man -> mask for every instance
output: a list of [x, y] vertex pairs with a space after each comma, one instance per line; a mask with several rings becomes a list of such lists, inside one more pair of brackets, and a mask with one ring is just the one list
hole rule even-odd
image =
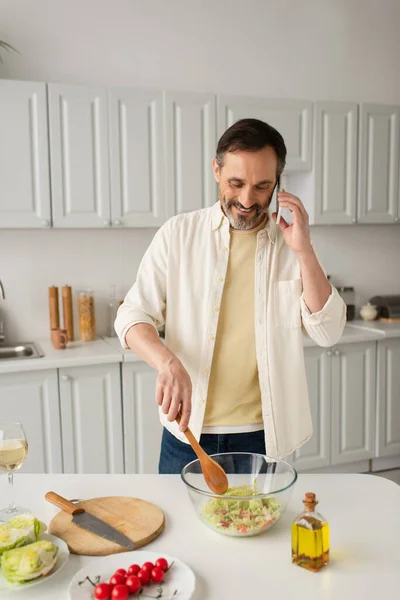
[[[329, 283], [315, 256], [309, 235], [308, 216], [300, 199], [284, 191], [279, 194], [279, 204], [291, 211], [293, 219], [291, 226], [283, 219], [276, 225], [276, 212], [269, 220], [268, 211], [274, 190], [285, 165], [286, 149], [282, 136], [268, 124], [255, 119], [243, 119], [230, 127], [219, 140], [213, 167], [219, 190], [219, 201], [213, 207], [175, 216], [158, 230], [140, 265], [136, 281], [118, 312], [115, 327], [122, 345], [131, 349], [158, 372], [156, 398], [164, 428], [159, 467], [159, 473], [178, 473], [195, 456], [183, 433], [188, 425], [207, 453], [250, 451], [280, 458], [288, 455], [311, 437], [312, 428], [303, 357], [303, 330], [320, 346], [329, 346], [338, 342], [345, 324], [345, 306], [337, 291]], [[165, 323], [165, 344], [160, 340], [157, 329]], [[174, 421], [181, 412], [180, 426]]]

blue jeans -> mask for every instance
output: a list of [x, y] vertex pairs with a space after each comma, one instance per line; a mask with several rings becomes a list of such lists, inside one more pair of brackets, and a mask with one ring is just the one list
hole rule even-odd
[[[265, 445], [264, 430], [254, 432], [229, 434], [202, 434], [200, 440], [200, 444], [207, 454], [213, 454], [231, 452], [249, 452], [262, 454], [266, 454]], [[159, 464], [159, 474], [180, 474], [185, 465], [197, 458], [190, 445], [184, 443], [177, 439], [165, 427], [163, 431]]]

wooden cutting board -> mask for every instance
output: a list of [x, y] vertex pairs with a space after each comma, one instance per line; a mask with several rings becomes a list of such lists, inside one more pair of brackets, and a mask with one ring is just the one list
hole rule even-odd
[[[130, 497], [113, 496], [91, 499], [80, 502], [77, 506], [84, 508], [87, 512], [103, 520], [123, 533], [133, 541], [137, 549], [144, 546], [160, 535], [164, 528], [165, 522], [164, 515], [160, 508], [150, 502]], [[72, 522], [72, 516], [61, 510], [51, 521], [48, 529], [49, 533], [58, 537], [66, 542], [71, 553], [92, 556], [104, 556], [126, 551], [127, 549], [83, 529]]]

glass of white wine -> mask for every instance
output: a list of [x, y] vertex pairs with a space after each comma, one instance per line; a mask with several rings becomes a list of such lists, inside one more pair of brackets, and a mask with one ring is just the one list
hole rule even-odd
[[24, 462], [28, 452], [28, 445], [24, 429], [20, 423], [4, 423], [0, 422], [0, 473], [4, 472], [8, 474], [8, 478], [10, 491], [10, 501], [8, 507], [0, 510], [0, 521], [5, 521], [17, 515], [29, 513], [29, 510], [15, 505], [13, 483], [13, 474], [21, 467]]

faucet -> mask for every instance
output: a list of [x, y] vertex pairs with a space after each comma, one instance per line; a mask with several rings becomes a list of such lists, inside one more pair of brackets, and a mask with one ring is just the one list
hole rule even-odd
[[[0, 317], [0, 343], [4, 342], [5, 341], [4, 328], [4, 323], [2, 319]], [[4, 287], [0, 279], [0, 290], [1, 296], [4, 301], [5, 298], [5, 294]]]

